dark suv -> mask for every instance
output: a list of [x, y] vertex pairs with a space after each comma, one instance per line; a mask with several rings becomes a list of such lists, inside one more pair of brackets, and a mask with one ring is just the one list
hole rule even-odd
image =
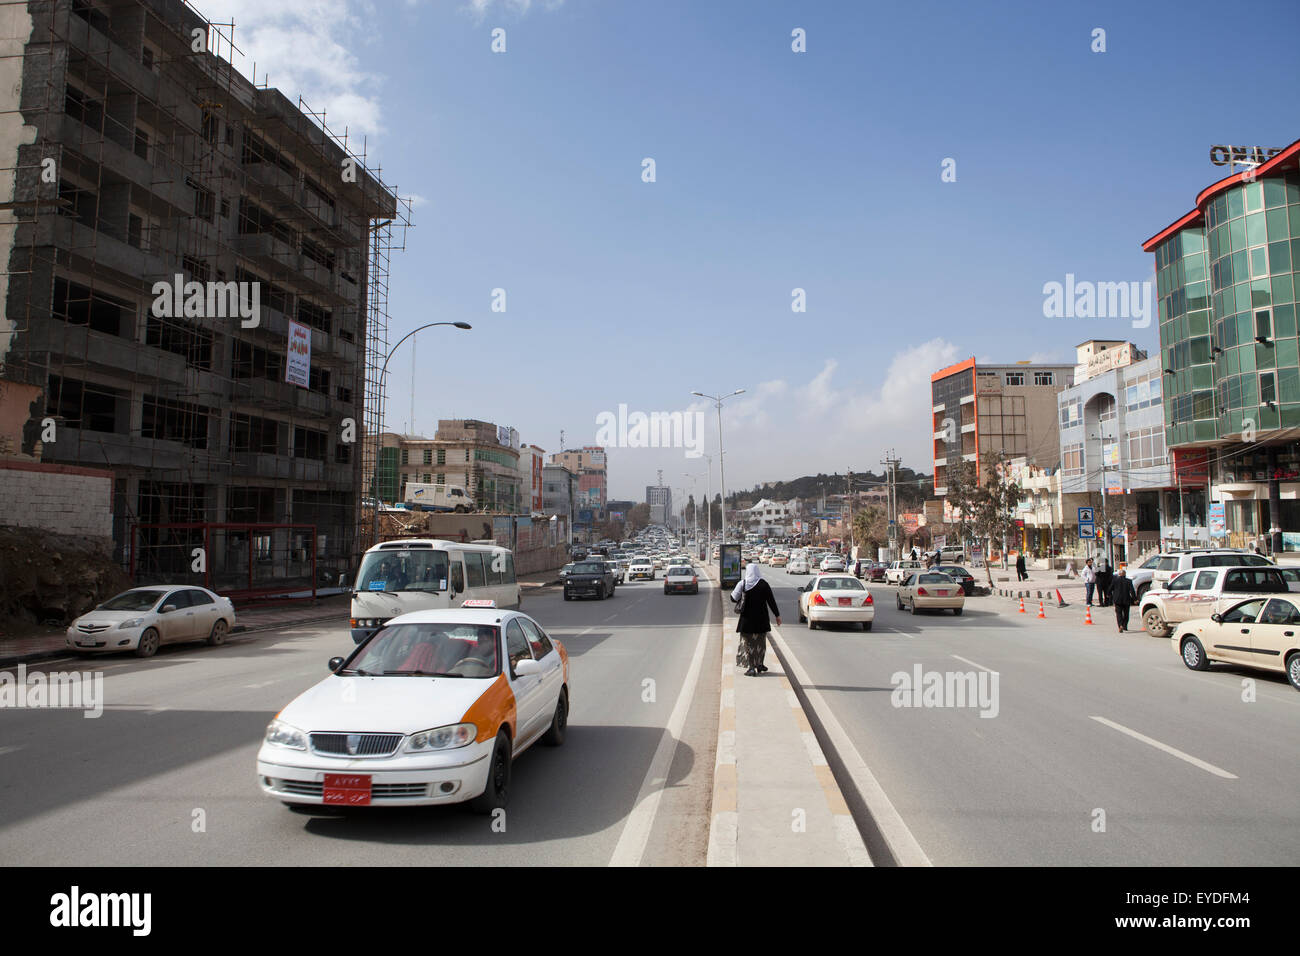
[[602, 600], [614, 595], [615, 581], [613, 570], [602, 560], [593, 560], [589, 558], [575, 563], [564, 581], [564, 600], [568, 601], [578, 597], [595, 597]]

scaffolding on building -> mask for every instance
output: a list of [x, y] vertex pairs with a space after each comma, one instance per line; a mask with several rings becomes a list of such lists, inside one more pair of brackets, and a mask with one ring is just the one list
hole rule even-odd
[[[20, 120], [34, 135], [17, 148], [12, 201], [0, 207], [12, 245], [0, 282], [9, 284], [0, 331], [0, 377], [42, 389], [44, 406], [29, 424], [23, 450], [42, 460], [114, 470], [114, 539], [117, 561], [182, 574], [194, 529], [206, 525], [315, 526], [319, 537], [311, 549], [324, 584], [356, 567], [362, 511], [359, 506], [366, 435], [384, 413], [375, 375], [387, 345], [389, 267], [393, 252], [402, 250], [412, 208], [367, 163], [365, 139], [357, 152], [306, 105], [246, 78], [235, 65], [234, 23], [212, 23], [186, 3], [30, 0], [33, 31], [23, 53]], [[305, 385], [286, 385], [290, 323], [309, 329], [312, 360]], [[171, 311], [155, 292], [158, 282], [180, 285]], [[238, 311], [259, 302], [259, 323]], [[244, 553], [247, 544], [232, 539], [222, 551]], [[271, 553], [293, 550], [277, 541]]]

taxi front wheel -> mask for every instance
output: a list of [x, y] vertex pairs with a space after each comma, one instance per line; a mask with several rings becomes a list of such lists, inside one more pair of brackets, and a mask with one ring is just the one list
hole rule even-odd
[[497, 736], [490, 762], [485, 790], [471, 801], [473, 812], [486, 815], [505, 807], [507, 802], [511, 772], [511, 743], [508, 733], [503, 729]]
[[547, 732], [543, 738], [543, 743], [549, 746], [557, 747], [563, 744], [565, 740], [567, 729], [568, 698], [567, 689], [562, 689], [558, 699], [552, 722]]

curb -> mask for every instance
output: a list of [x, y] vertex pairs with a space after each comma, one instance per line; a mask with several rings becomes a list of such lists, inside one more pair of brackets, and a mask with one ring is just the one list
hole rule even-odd
[[929, 866], [933, 865], [914, 837], [818, 691], [808, 690], [812, 682], [778, 631], [772, 631], [770, 643], [787, 674], [792, 676], [791, 688], [801, 705], [841, 794], [870, 856], [876, 866]]

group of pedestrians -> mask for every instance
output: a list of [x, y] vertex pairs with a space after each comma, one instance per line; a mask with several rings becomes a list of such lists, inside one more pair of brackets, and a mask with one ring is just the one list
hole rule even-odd
[[1081, 576], [1085, 589], [1085, 598], [1087, 606], [1092, 607], [1094, 595], [1098, 598], [1098, 607], [1114, 606], [1118, 632], [1127, 632], [1131, 607], [1137, 603], [1137, 595], [1131, 580], [1127, 578], [1125, 565], [1121, 564], [1116, 572], [1112, 571], [1106, 558], [1102, 558], [1100, 567], [1094, 567], [1093, 558], [1087, 558]]

